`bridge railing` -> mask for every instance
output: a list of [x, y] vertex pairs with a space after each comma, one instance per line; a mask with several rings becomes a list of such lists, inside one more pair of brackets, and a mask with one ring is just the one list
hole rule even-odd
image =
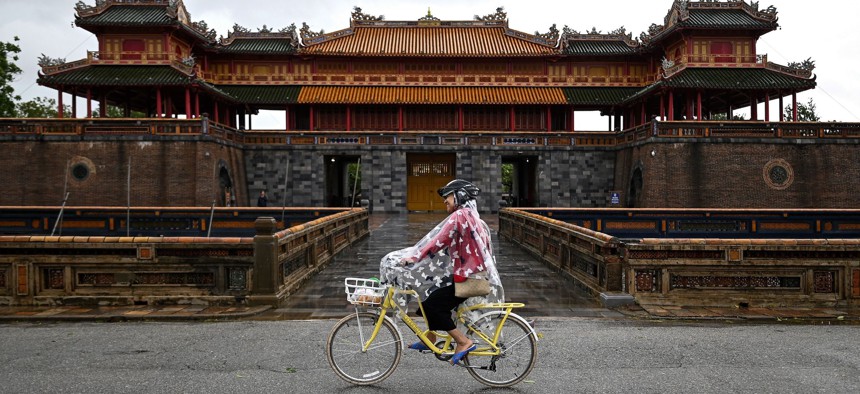
[[[757, 212], [750, 210], [590, 209], [540, 209], [526, 210], [507, 208], [499, 212], [500, 234], [519, 244], [546, 264], [564, 272], [595, 293], [620, 291], [632, 295], [639, 304], [696, 306], [726, 308], [745, 306], [848, 306], [860, 304], [860, 236], [857, 232], [858, 210], [793, 210]], [[689, 221], [680, 226], [678, 220]]]
[[617, 238], [567, 223], [514, 209], [506, 208], [499, 211], [499, 234], [517, 243], [548, 265], [575, 280], [596, 296], [598, 293], [622, 291], [622, 269], [618, 251], [619, 242]]
[[[258, 235], [237, 237], [76, 235], [55, 236], [43, 235], [0, 235], [0, 305], [14, 305], [105, 304], [110, 305], [149, 304], [187, 304], [199, 301], [210, 305], [244, 303], [277, 305], [309, 276], [331, 260], [342, 249], [368, 234], [368, 215], [366, 209], [350, 209], [330, 214], [276, 233], [278, 222], [273, 218], [250, 220], [251, 225], [256, 227]], [[271, 223], [261, 234], [261, 222]]]

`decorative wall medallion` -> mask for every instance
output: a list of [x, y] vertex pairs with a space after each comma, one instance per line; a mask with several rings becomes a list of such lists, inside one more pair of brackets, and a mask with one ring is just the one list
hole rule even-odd
[[764, 166], [763, 173], [763, 177], [766, 184], [771, 188], [777, 190], [783, 190], [789, 187], [793, 183], [794, 177], [793, 169], [789, 163], [782, 159], [773, 159]]

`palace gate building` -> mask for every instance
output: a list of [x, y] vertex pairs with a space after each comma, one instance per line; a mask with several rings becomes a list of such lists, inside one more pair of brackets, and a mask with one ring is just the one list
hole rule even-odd
[[[405, 21], [389, 21], [354, 8], [349, 26], [327, 33], [293, 25], [283, 29], [233, 27], [225, 38], [192, 18], [181, 0], [98, 0], [95, 5], [77, 3], [75, 24], [98, 37], [98, 49], [77, 62], [44, 59], [38, 83], [56, 89], [60, 107], [71, 98], [86, 98], [85, 118], [40, 120], [10, 119], [0, 120], [0, 141], [4, 148], [1, 205], [58, 205], [65, 189], [72, 205], [167, 206], [254, 205], [259, 191], [268, 191], [271, 206], [348, 206], [366, 198], [373, 213], [445, 209], [434, 190], [455, 177], [473, 180], [484, 190], [482, 210], [495, 211], [501, 205], [567, 207], [765, 207], [834, 208], [859, 206], [860, 197], [843, 186], [857, 184], [860, 129], [857, 124], [796, 122], [796, 113], [784, 120], [783, 107], [796, 104], [796, 94], [816, 87], [811, 68], [776, 65], [757, 51], [757, 38], [778, 28], [777, 10], [739, 1], [673, 1], [666, 16], [636, 38], [622, 28], [608, 33], [574, 31], [552, 25], [546, 34], [529, 34], [511, 28], [504, 10], [467, 20], [440, 20], [430, 13]], [[255, 130], [252, 116], [262, 110], [277, 110], [283, 117], [284, 130]], [[604, 130], [583, 130], [576, 122], [581, 111], [599, 111], [607, 120]], [[748, 107], [750, 120], [732, 120], [736, 110]], [[109, 118], [106, 106], [114, 106], [122, 116]], [[32, 179], [48, 180], [35, 186]]]

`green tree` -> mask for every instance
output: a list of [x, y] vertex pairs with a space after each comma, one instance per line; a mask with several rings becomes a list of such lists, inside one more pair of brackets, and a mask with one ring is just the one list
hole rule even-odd
[[[816, 122], [820, 120], [820, 118], [816, 112], [816, 106], [812, 98], [809, 98], [807, 104], [800, 103], [797, 105], [797, 109], [798, 121], [807, 122]], [[793, 121], [793, 109], [791, 105], [787, 105], [784, 109], [784, 117], [785, 121]]]
[[[25, 118], [57, 118], [57, 103], [55, 99], [43, 97], [36, 97], [28, 101], [17, 103], [15, 116]], [[64, 104], [63, 109], [64, 117], [68, 118], [72, 117], [71, 108], [68, 104]]]
[[10, 84], [14, 79], [16, 75], [23, 71], [14, 63], [18, 60], [18, 54], [21, 50], [19, 46], [13, 43], [20, 40], [16, 35], [13, 42], [4, 42], [0, 41], [0, 117], [15, 117], [15, 102], [20, 100], [20, 96], [14, 95], [14, 89]]

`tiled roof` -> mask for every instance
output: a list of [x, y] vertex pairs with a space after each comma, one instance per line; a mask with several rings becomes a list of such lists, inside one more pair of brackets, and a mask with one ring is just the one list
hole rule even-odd
[[568, 55], [619, 55], [636, 54], [636, 48], [628, 45], [622, 41], [618, 40], [569, 40], [561, 53]]
[[287, 104], [297, 102], [301, 88], [297, 86], [262, 86], [256, 85], [250, 86], [222, 85], [218, 88], [238, 101], [247, 104]]
[[558, 53], [555, 48], [530, 41], [513, 35], [518, 33], [503, 26], [388, 26], [379, 27], [367, 26], [355, 26], [348, 29], [329, 34], [325, 40], [304, 40], [306, 45], [300, 52], [308, 54], [345, 55], [397, 56], [442, 57], [465, 56], [473, 57], [524, 56], [554, 55]]
[[637, 88], [627, 88], [611, 87], [607, 88], [599, 87], [595, 88], [591, 87], [583, 88], [563, 88], [564, 93], [570, 105], [610, 105], [619, 104], [624, 101], [627, 97], [631, 96], [640, 90]]
[[326, 104], [343, 103], [366, 104], [521, 104], [525, 103], [538, 104], [568, 104], [561, 88], [512, 88], [490, 87], [351, 87], [329, 86], [307, 86], [302, 88], [298, 98], [298, 103], [315, 103]]
[[680, 26], [700, 28], [712, 28], [716, 27], [723, 28], [745, 28], [768, 29], [775, 26], [775, 22], [770, 22], [755, 18], [748, 13], [741, 10], [719, 10], [704, 9], [700, 10], [691, 10], [689, 18], [680, 22]]
[[636, 48], [628, 45], [622, 41], [607, 41], [585, 40], [569, 40], [562, 53], [566, 55], [631, 55], [636, 54]]
[[294, 54], [296, 50], [287, 38], [276, 38], [254, 39], [245, 38], [243, 39], [235, 39], [230, 44], [220, 47], [220, 52], [227, 53], [262, 54], [278, 55], [276, 54]]
[[749, 89], [753, 90], [768, 89], [804, 89], [813, 88], [816, 84], [813, 79], [802, 78], [763, 68], [748, 69], [738, 68], [688, 68], [671, 76], [663, 81], [667, 86], [676, 87], [685, 87], [727, 89]]
[[74, 69], [64, 72], [42, 76], [39, 80], [40, 84], [49, 86], [68, 85], [93, 86], [148, 86], [185, 85], [190, 83], [194, 78], [170, 66], [134, 66], [130, 65], [104, 66], [92, 65], [86, 67]]
[[106, 9], [101, 13], [90, 16], [78, 18], [75, 23], [79, 26], [116, 26], [139, 25], [172, 25], [176, 22], [175, 18], [168, 16], [166, 6], [136, 6], [120, 7], [114, 6]]

